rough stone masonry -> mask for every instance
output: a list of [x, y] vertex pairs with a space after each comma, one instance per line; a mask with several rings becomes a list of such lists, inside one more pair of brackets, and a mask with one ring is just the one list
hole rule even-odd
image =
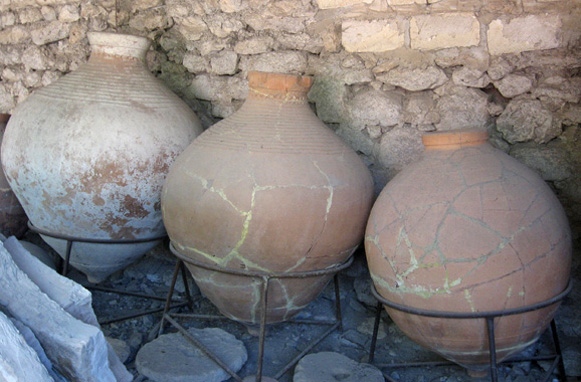
[[89, 55], [87, 31], [113, 30], [147, 36], [155, 42], [147, 57], [150, 69], [188, 103], [202, 119], [206, 127], [234, 112], [246, 97], [247, 85], [246, 74], [250, 69], [312, 75], [316, 80], [309, 96], [318, 116], [341, 136], [364, 158], [375, 176], [377, 191], [401, 168], [418, 157], [421, 150], [421, 132], [475, 126], [489, 129], [494, 144], [542, 174], [564, 203], [578, 239], [581, 223], [581, 97], [580, 0], [245, 0], [1, 0], [0, 5], [0, 112], [9, 112], [35, 89], [49, 84], [62, 75], [77, 68]]

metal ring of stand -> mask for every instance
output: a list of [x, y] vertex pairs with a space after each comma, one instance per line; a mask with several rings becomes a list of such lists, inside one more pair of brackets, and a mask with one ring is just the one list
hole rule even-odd
[[[152, 242], [162, 240], [168, 236], [165, 234], [151, 238], [139, 239], [109, 239], [83, 238], [57, 233], [34, 226], [29, 220], [27, 224], [30, 230], [40, 235], [43, 235], [67, 241], [65, 256], [60, 272], [64, 276], [68, 275], [73, 244], [76, 242], [84, 243], [107, 244], [131, 244]], [[166, 298], [152, 295], [101, 287], [91, 283], [86, 285], [87, 289], [110, 293], [160, 301], [166, 301]], [[103, 321], [99, 321], [99, 324], [104, 325], [135, 318], [164, 311], [166, 307], [162, 308], [150, 309], [140, 312], [122, 316], [116, 318]], [[179, 304], [171, 306], [172, 309], [182, 307], [192, 303], [184, 272], [182, 276], [186, 290], [186, 301], [171, 300]]]
[[[371, 291], [378, 302], [371, 345], [370, 346], [369, 363], [373, 364], [381, 313], [383, 305], [402, 312], [415, 315], [438, 318], [459, 319], [485, 319], [488, 335], [490, 360], [489, 361], [491, 382], [498, 382], [498, 368], [496, 352], [494, 325], [494, 318], [524, 313], [541, 309], [559, 302], [565, 298], [572, 288], [572, 281], [570, 280], [564, 291], [550, 299], [534, 304], [517, 308], [485, 312], [452, 312], [418, 309], [389, 301], [379, 295], [372, 282]], [[556, 367], [558, 367], [558, 375], [562, 382], [567, 381], [556, 325], [553, 317], [550, 324], [555, 351], [553, 355], [520, 359], [510, 359], [506, 362], [520, 362], [546, 360], [554, 360], [543, 381], [548, 381]], [[374, 364], [378, 367], [412, 367], [433, 366], [456, 365], [451, 362], [421, 362], [381, 364]], [[393, 382], [393, 379], [385, 375], [388, 381]]]
[[253, 271], [231, 270], [220, 266], [203, 263], [187, 257], [178, 252], [170, 241], [170, 249], [178, 258], [166, 303], [166, 308], [161, 321], [159, 335], [163, 333], [165, 320], [173, 326], [206, 355], [238, 382], [242, 382], [243, 379], [218, 358], [200, 342], [188, 333], [186, 329], [173, 318], [212, 319], [229, 319], [223, 316], [192, 314], [170, 314], [168, 310], [174, 287], [180, 269], [185, 270], [185, 263], [198, 267], [213, 271], [245, 277], [257, 278], [262, 281], [260, 300], [261, 311], [260, 316], [259, 347], [258, 352], [257, 371], [255, 376], [255, 382], [262, 382], [264, 347], [266, 328], [266, 315], [268, 303], [268, 289], [270, 280], [286, 278], [306, 278], [320, 276], [334, 273], [335, 307], [335, 320], [291, 320], [283, 323], [289, 324], [326, 325], [330, 326], [326, 331], [313, 341], [274, 376], [275, 380], [279, 378], [292, 368], [304, 356], [336, 329], [342, 330], [342, 321], [339, 288], [338, 272], [347, 268], [352, 264], [354, 257], [350, 256], [344, 263], [324, 269], [300, 272], [276, 273]]

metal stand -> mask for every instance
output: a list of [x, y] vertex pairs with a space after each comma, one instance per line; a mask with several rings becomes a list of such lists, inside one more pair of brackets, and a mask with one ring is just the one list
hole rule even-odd
[[[498, 370], [494, 326], [494, 320], [498, 317], [520, 314], [541, 309], [559, 302], [572, 290], [572, 282], [570, 281], [563, 292], [552, 298], [539, 303], [518, 308], [485, 312], [476, 312], [470, 313], [427, 310], [414, 308], [389, 301], [380, 296], [372, 283], [371, 288], [371, 292], [378, 301], [372, 340], [370, 347], [369, 363], [373, 364], [381, 313], [383, 305], [402, 312], [415, 315], [438, 318], [455, 319], [484, 319], [487, 327], [490, 359], [489, 361], [491, 382], [498, 382]], [[553, 319], [550, 324], [555, 351], [554, 355], [534, 357], [523, 359], [510, 359], [506, 362], [517, 362], [547, 360], [553, 360], [553, 363], [542, 381], [547, 382], [556, 368], [558, 368], [558, 376], [562, 382], [567, 381], [555, 320]], [[388, 368], [389, 367], [412, 367], [433, 366], [454, 365], [454, 363], [448, 362], [415, 362], [411, 363], [376, 364], [375, 366]], [[388, 381], [394, 381], [390, 377], [386, 376]]]
[[[36, 227], [28, 220], [28, 228], [35, 233], [67, 241], [66, 250], [60, 272], [61, 275], [66, 276], [69, 272], [70, 260], [74, 242], [101, 244], [131, 244], [152, 242], [164, 239], [167, 235], [163, 235], [151, 238], [139, 239], [107, 239], [83, 238], [57, 233]], [[166, 301], [166, 298], [157, 296], [109, 288], [101, 287], [94, 284], [87, 284], [87, 289], [109, 293], [160, 301]], [[137, 313], [122, 316], [109, 320], [99, 321], [99, 324], [105, 325], [161, 312], [168, 308], [164, 308], [150, 309]], [[184, 272], [183, 279], [186, 290], [186, 301], [171, 300], [179, 304], [170, 307], [175, 308], [191, 305], [192, 301]]]
[[353, 261], [353, 255], [343, 263], [326, 269], [301, 272], [277, 273], [272, 273], [253, 271], [230, 270], [220, 266], [202, 263], [186, 257], [178, 252], [170, 242], [170, 250], [178, 257], [169, 293], [166, 301], [166, 305], [160, 326], [160, 336], [164, 331], [164, 321], [169, 322], [206, 355], [238, 382], [243, 382], [242, 378], [227, 366], [201, 343], [189, 334], [186, 329], [173, 318], [208, 319], [227, 319], [227, 317], [207, 315], [169, 313], [169, 302], [172, 296], [175, 283], [180, 270], [184, 273], [186, 263], [212, 271], [257, 279], [261, 280], [260, 307], [261, 305], [257, 372], [255, 376], [255, 382], [261, 382], [262, 380], [268, 301], [268, 292], [270, 280], [287, 278], [307, 278], [334, 274], [335, 300], [336, 307], [334, 320], [296, 320], [286, 321], [285, 324], [325, 325], [329, 327], [325, 332], [313, 341], [274, 376], [276, 380], [287, 372], [318, 344], [337, 328], [342, 329], [342, 322], [339, 287], [338, 273], [351, 265]]

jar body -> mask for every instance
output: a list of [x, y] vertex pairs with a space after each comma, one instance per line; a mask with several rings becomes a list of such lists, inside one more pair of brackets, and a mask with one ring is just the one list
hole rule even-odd
[[[373, 188], [370, 173], [354, 152], [348, 147], [314, 115], [306, 102], [306, 91], [297, 99], [282, 99], [265, 93], [253, 92], [252, 87], [248, 99], [238, 112], [208, 129], [181, 154], [168, 175], [162, 196], [163, 217], [170, 237], [178, 252], [197, 261], [232, 270], [259, 271], [269, 273], [301, 272], [326, 268], [344, 262], [360, 243], [371, 204]], [[258, 324], [260, 317], [261, 279], [212, 271], [187, 264], [201, 290], [227, 317], [250, 324]], [[315, 277], [271, 279], [268, 294], [267, 322], [271, 323], [287, 320], [318, 296], [332, 275]], [[286, 79], [292, 82], [294, 75]]]
[[[88, 62], [50, 85], [37, 91], [17, 107], [8, 125], [2, 149], [2, 160], [8, 179], [34, 226], [53, 232], [88, 239], [145, 239], [165, 234], [160, 206], [161, 189], [169, 167], [175, 158], [201, 131], [199, 120], [187, 105], [147, 71], [143, 59], [149, 42], [141, 37], [95, 32], [91, 37], [92, 53]], [[130, 264], [160, 241], [135, 244], [93, 244], [74, 242], [70, 264], [85, 273], [91, 281], [99, 281]], [[44, 236], [45, 240], [63, 257], [66, 249], [66, 241]]]
[[[405, 169], [386, 185], [373, 208], [366, 231], [365, 246], [370, 270], [375, 287], [385, 299], [417, 309], [453, 312], [487, 312], [527, 306], [550, 299], [563, 291], [568, 284], [571, 261], [571, 237], [566, 217], [560, 204], [550, 189], [538, 175], [514, 159], [485, 142], [428, 146], [421, 160]], [[387, 309], [393, 320], [411, 339], [472, 370], [485, 370], [488, 366], [489, 358], [486, 319], [448, 319], [424, 317]], [[500, 317], [494, 320], [498, 361], [518, 352], [537, 340], [550, 322], [558, 306], [554, 304], [543, 309], [523, 314]], [[451, 135], [465, 132], [446, 132]]]
[[[10, 187], [2, 169], [0, 169], [0, 231], [5, 237], [14, 236], [21, 238], [27, 230], [27, 216], [18, 199]], [[2, 141], [7, 123], [11, 115], [6, 114], [0, 114], [0, 145]]]

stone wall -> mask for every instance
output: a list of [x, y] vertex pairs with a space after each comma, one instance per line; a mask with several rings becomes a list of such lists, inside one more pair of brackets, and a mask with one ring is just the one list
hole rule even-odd
[[421, 153], [421, 132], [476, 126], [489, 128], [493, 143], [539, 172], [561, 198], [575, 227], [581, 226], [581, 27], [581, 0], [128, 0], [0, 0], [0, 112], [9, 112], [37, 87], [45, 86], [86, 60], [89, 53], [86, 31], [116, 30], [150, 37], [155, 42], [148, 56], [149, 68], [196, 110], [206, 127], [236, 111], [247, 95], [246, 73], [251, 69], [313, 75], [316, 81], [309, 95], [316, 114], [360, 153], [374, 173], [378, 192], [395, 173]]

